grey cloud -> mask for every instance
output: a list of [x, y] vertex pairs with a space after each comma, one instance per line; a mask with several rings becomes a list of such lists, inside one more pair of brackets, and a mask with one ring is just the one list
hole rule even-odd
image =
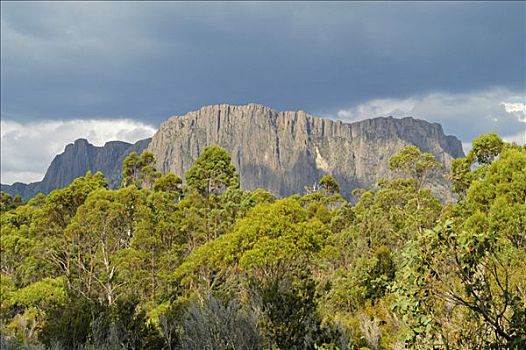
[[225, 102], [232, 103], [258, 102], [280, 109], [303, 109], [316, 113], [381, 98], [403, 99], [418, 94], [435, 92], [462, 93], [498, 86], [512, 90], [526, 90], [526, 56], [524, 26], [526, 5], [522, 3], [353, 3], [252, 3], [116, 2], [52, 3], [2, 2], [2, 114], [22, 119], [67, 118], [98, 115], [115, 116], [125, 115], [156, 124], [171, 114], [181, 114], [206, 104]]

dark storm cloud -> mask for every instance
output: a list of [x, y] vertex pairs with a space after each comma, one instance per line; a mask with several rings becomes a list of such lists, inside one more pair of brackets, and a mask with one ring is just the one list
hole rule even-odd
[[522, 92], [526, 89], [525, 2], [445, 3], [218, 3], [118, 2], [52, 3], [2, 2], [1, 84], [2, 116], [19, 121], [40, 119], [109, 116], [125, 116], [156, 124], [171, 114], [180, 114], [207, 104], [259, 102], [280, 109], [303, 109], [313, 113], [329, 113], [376, 98], [404, 98], [429, 92], [460, 93], [496, 87]]

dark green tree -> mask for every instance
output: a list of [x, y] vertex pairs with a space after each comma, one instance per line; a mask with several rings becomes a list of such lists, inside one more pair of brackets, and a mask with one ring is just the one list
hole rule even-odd
[[182, 179], [174, 174], [172, 173], [168, 173], [159, 177], [155, 182], [153, 186], [153, 191], [160, 192], [168, 192], [173, 193], [177, 195], [179, 199], [182, 194], [183, 188]]
[[473, 140], [471, 152], [474, 154], [476, 161], [480, 164], [488, 164], [492, 162], [500, 153], [504, 147], [504, 143], [500, 137], [496, 133], [492, 132], [480, 136]]
[[340, 192], [340, 186], [338, 182], [330, 175], [324, 175], [321, 179], [319, 183], [320, 188], [324, 190], [326, 194], [331, 195], [335, 194]]
[[3, 192], [0, 192], [0, 212], [4, 212], [9, 210], [16, 209], [18, 206], [22, 205], [22, 198], [19, 194], [13, 197], [7, 193]]
[[219, 194], [230, 187], [239, 188], [239, 177], [234, 165], [231, 164], [231, 158], [229, 153], [224, 149], [216, 145], [212, 145], [205, 148], [200, 156], [193, 164], [186, 174], [186, 179], [188, 186], [196, 190], [201, 194], [207, 197], [212, 194]]
[[68, 299], [66, 303], [50, 305], [46, 310], [46, 320], [38, 337], [46, 347], [50, 348], [54, 346], [59, 346], [65, 349], [80, 349], [88, 342], [91, 332], [91, 326], [95, 315], [103, 311], [99, 304], [92, 301], [79, 295], [71, 295]]
[[144, 188], [151, 189], [155, 182], [160, 176], [160, 174], [155, 167], [155, 159], [153, 153], [149, 151], [144, 151], [139, 157], [136, 152], [132, 152], [124, 159], [122, 169], [122, 178], [123, 178], [121, 186], [125, 187], [133, 185], [139, 188]]

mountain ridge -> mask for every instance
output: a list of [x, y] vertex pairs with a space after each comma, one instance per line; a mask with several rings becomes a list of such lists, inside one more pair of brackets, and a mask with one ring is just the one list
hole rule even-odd
[[[216, 143], [230, 151], [233, 161], [240, 173], [242, 186], [247, 189], [264, 188], [280, 196], [303, 192], [304, 186], [317, 182], [322, 175], [329, 173], [341, 182], [344, 195], [350, 196], [353, 189], [359, 187], [369, 187], [388, 172], [388, 158], [406, 145], [414, 144], [425, 152], [433, 153], [448, 168], [452, 159], [464, 155], [461, 143], [455, 136], [445, 136], [441, 125], [409, 117], [401, 119], [390, 117], [380, 117], [349, 123], [317, 117], [302, 111], [290, 111], [280, 112], [259, 104], [236, 105], [218, 104], [204, 107], [181, 116], [173, 116], [161, 124], [148, 147], [154, 154], [161, 172], [171, 171], [182, 177], [205, 146]], [[440, 186], [444, 188], [448, 185], [443, 180]]]
[[[84, 139], [79, 139], [65, 147], [64, 151], [53, 159], [42, 181], [29, 184], [17, 183], [1, 186], [3, 191], [13, 195], [21, 194], [25, 200], [40, 192], [47, 193], [56, 188], [67, 186], [74, 178], [84, 175], [86, 171], [103, 171], [112, 188], [119, 185], [122, 159], [133, 150], [139, 153], [146, 149], [152, 150], [156, 158], [158, 169], [164, 172], [171, 171], [184, 178], [184, 174], [205, 147], [211, 144], [218, 144], [228, 150], [240, 174], [242, 187], [246, 189], [264, 188], [279, 196], [303, 192], [305, 186], [313, 185], [323, 174], [332, 174], [342, 185], [343, 194], [349, 197], [354, 188], [372, 186], [380, 178], [388, 175], [388, 158], [405, 145], [414, 144], [424, 151], [432, 153], [448, 168], [452, 159], [464, 155], [461, 143], [455, 136], [445, 135], [441, 125], [410, 117], [401, 118], [379, 117], [352, 122], [317, 117], [302, 111], [278, 111], [260, 104], [251, 103], [244, 105], [218, 104], [206, 106], [179, 116], [175, 115], [162, 122], [158, 130], [151, 139], [140, 140], [133, 144], [120, 141], [109, 141], [103, 146], [94, 146]], [[449, 184], [438, 177], [434, 182], [436, 193], [444, 192]]]
[[11, 185], [1, 184], [1, 190], [12, 195], [20, 194], [24, 200], [29, 199], [39, 193], [47, 194], [54, 189], [67, 186], [76, 178], [84, 175], [88, 171], [94, 172], [101, 171], [105, 174], [111, 188], [116, 188], [120, 183], [120, 174], [122, 161], [130, 152], [134, 151], [140, 153], [145, 150], [151, 138], [140, 140], [134, 143], [130, 143], [122, 141], [108, 141], [102, 146], [96, 146], [90, 143], [84, 137], [66, 145], [63, 152], [55, 156], [49, 166], [43, 179], [40, 181], [27, 184], [19, 182], [16, 182]]

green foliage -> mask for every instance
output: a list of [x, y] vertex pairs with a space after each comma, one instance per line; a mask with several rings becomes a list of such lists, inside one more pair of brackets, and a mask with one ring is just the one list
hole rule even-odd
[[471, 152], [474, 154], [476, 161], [480, 164], [488, 164], [492, 162], [500, 153], [504, 145], [504, 143], [500, 137], [496, 133], [492, 132], [487, 134], [482, 135], [475, 139], [472, 143], [472, 148]]
[[474, 175], [471, 171], [475, 159], [473, 154], [469, 153], [467, 157], [455, 159], [452, 162], [451, 175], [451, 179], [453, 187], [453, 190], [455, 193], [463, 195], [469, 187]]
[[[408, 339], [415, 344], [435, 344], [439, 343], [464, 344], [470, 348], [482, 347], [515, 348], [526, 341], [526, 333], [524, 313], [525, 301], [524, 294], [526, 270], [524, 241], [526, 229], [524, 218], [526, 199], [526, 151], [514, 147], [502, 150], [497, 159], [494, 151], [485, 154], [481, 162], [492, 162], [472, 170], [472, 179], [466, 191], [466, 196], [450, 211], [445, 215], [446, 220], [408, 244], [404, 258], [405, 265], [399, 287], [405, 297], [399, 304], [400, 310], [406, 317], [412, 331]], [[448, 305], [454, 305], [456, 309], [448, 310]]]
[[15, 209], [19, 206], [22, 205], [22, 197], [19, 195], [15, 195], [17, 196], [13, 197], [8, 194], [4, 192], [0, 192], [0, 212], [3, 212]]
[[338, 182], [330, 175], [324, 175], [321, 179], [319, 183], [320, 188], [322, 188], [325, 192], [325, 193], [330, 195], [335, 194], [340, 192], [340, 186]]
[[[317, 312], [317, 302], [315, 292], [315, 282], [306, 276], [299, 276], [298, 280], [293, 282], [280, 280], [275, 280], [269, 284], [264, 284], [259, 287], [261, 298], [263, 317], [260, 324], [263, 336], [271, 342], [272, 346], [281, 349], [304, 349], [313, 348], [315, 344], [330, 342], [333, 338], [337, 338], [337, 334], [331, 334], [330, 330], [321, 326], [321, 321]], [[308, 271], [303, 273], [307, 275]]]
[[58, 278], [54, 279], [50, 278], [45, 278], [26, 287], [19, 289], [12, 293], [8, 300], [13, 307], [32, 307], [30, 306], [38, 307], [42, 309], [51, 304], [62, 304], [66, 298], [66, 293], [63, 278]]
[[309, 219], [307, 210], [300, 206], [299, 201], [289, 198], [270, 203], [265, 203], [258, 205], [248, 212], [246, 218], [240, 220], [233, 232], [224, 235], [196, 249], [175, 272], [176, 276], [185, 279], [193, 279], [199, 276], [198, 271], [206, 271], [229, 268], [240, 269], [262, 277], [281, 273], [290, 266], [294, 266], [296, 261], [309, 260], [314, 258], [314, 254], [321, 249], [323, 243], [329, 232], [323, 223], [316, 219]]
[[58, 346], [65, 349], [84, 349], [88, 348], [101, 349], [162, 349], [165, 343], [157, 329], [147, 321], [145, 312], [138, 309], [136, 302], [128, 300], [120, 300], [112, 306], [92, 301], [81, 296], [72, 296], [65, 305], [53, 306], [47, 310], [47, 320], [41, 332], [39, 338], [47, 348]]
[[[465, 195], [472, 182], [480, 177], [485, 171], [484, 166], [490, 163], [497, 158], [504, 149], [514, 149], [511, 145], [505, 144], [497, 134], [493, 133], [484, 134], [473, 140], [472, 144], [472, 148], [464, 158], [455, 159], [452, 164], [451, 175], [453, 186], [453, 191], [461, 195]], [[521, 148], [514, 148], [519, 152]]]
[[155, 182], [153, 186], [153, 190], [157, 192], [167, 192], [174, 193], [180, 196], [182, 193], [182, 179], [174, 174], [172, 173], [167, 173], [167, 174], [160, 176]]
[[121, 349], [367, 349], [414, 348], [453, 349], [494, 348], [521, 349], [526, 342], [526, 148], [505, 143], [494, 133], [473, 140], [473, 149], [465, 157], [452, 161], [450, 178], [457, 199], [452, 203], [441, 203], [426, 186], [439, 163], [430, 155], [408, 145], [388, 163], [395, 176], [379, 182], [374, 189], [355, 190], [356, 204], [348, 202], [339, 194], [339, 184], [328, 174], [306, 194], [277, 199], [266, 190], [244, 191], [239, 188], [239, 178], [228, 153], [216, 145], [206, 148], [186, 174], [186, 186], [175, 174], [158, 174], [152, 153], [130, 154], [123, 163], [123, 188], [110, 191], [102, 173], [87, 174], [66, 187], [32, 199], [24, 204], [2, 193], [0, 197], [0, 334], [3, 348]]
[[184, 248], [185, 240], [181, 233], [179, 217], [175, 215], [178, 209], [171, 192], [151, 192], [144, 203], [138, 206], [133, 219], [134, 232], [127, 247], [119, 252], [118, 259], [122, 266], [120, 276], [128, 282], [124, 287], [127, 294], [134, 294], [142, 300], [155, 300], [160, 295], [166, 294], [169, 288], [164, 277], [172, 262], [181, 258], [181, 252]]
[[93, 192], [78, 210], [78, 214], [65, 231], [66, 236], [70, 239], [71, 245], [76, 254], [68, 263], [74, 267], [77, 276], [72, 283], [72, 287], [78, 292], [88, 297], [98, 297], [107, 301], [110, 306], [115, 302], [122, 290], [122, 283], [120, 279], [120, 274], [123, 269], [123, 263], [118, 253], [129, 246], [130, 241], [134, 234], [134, 223], [136, 210], [144, 203], [146, 193], [131, 186], [117, 191], [109, 191], [104, 189]]
[[63, 304], [53, 304], [48, 306], [46, 310], [46, 321], [39, 335], [40, 341], [48, 347], [57, 346], [67, 349], [78, 349], [89, 340], [93, 318], [95, 314], [102, 312], [101, 308], [91, 301], [81, 296], [72, 296]]
[[149, 151], [144, 151], [139, 157], [136, 152], [132, 152], [124, 159], [122, 169], [122, 178], [123, 178], [121, 186], [125, 187], [133, 185], [139, 188], [151, 188], [160, 176], [160, 174], [155, 167], [155, 159], [153, 153]]
[[440, 163], [436, 161], [433, 155], [429, 153], [423, 153], [415, 146], [411, 145], [405, 147], [397, 154], [390, 158], [389, 162], [389, 166], [392, 171], [396, 171], [416, 180], [419, 188], [420, 188], [427, 178], [428, 175], [436, 168], [440, 167]]
[[157, 328], [147, 321], [145, 310], [140, 310], [136, 301], [128, 299], [120, 299], [114, 305], [108, 306], [103, 306], [102, 310], [95, 319], [92, 326], [92, 341], [96, 349], [114, 349], [114, 348], [155, 350], [163, 348], [165, 343], [160, 334]]
[[216, 145], [212, 145], [205, 148], [197, 160], [193, 164], [186, 174], [187, 185], [196, 190], [203, 195], [207, 196], [211, 194], [217, 194], [222, 193], [227, 187], [239, 187], [239, 177], [234, 166], [231, 163], [231, 158], [229, 153], [224, 149]]

